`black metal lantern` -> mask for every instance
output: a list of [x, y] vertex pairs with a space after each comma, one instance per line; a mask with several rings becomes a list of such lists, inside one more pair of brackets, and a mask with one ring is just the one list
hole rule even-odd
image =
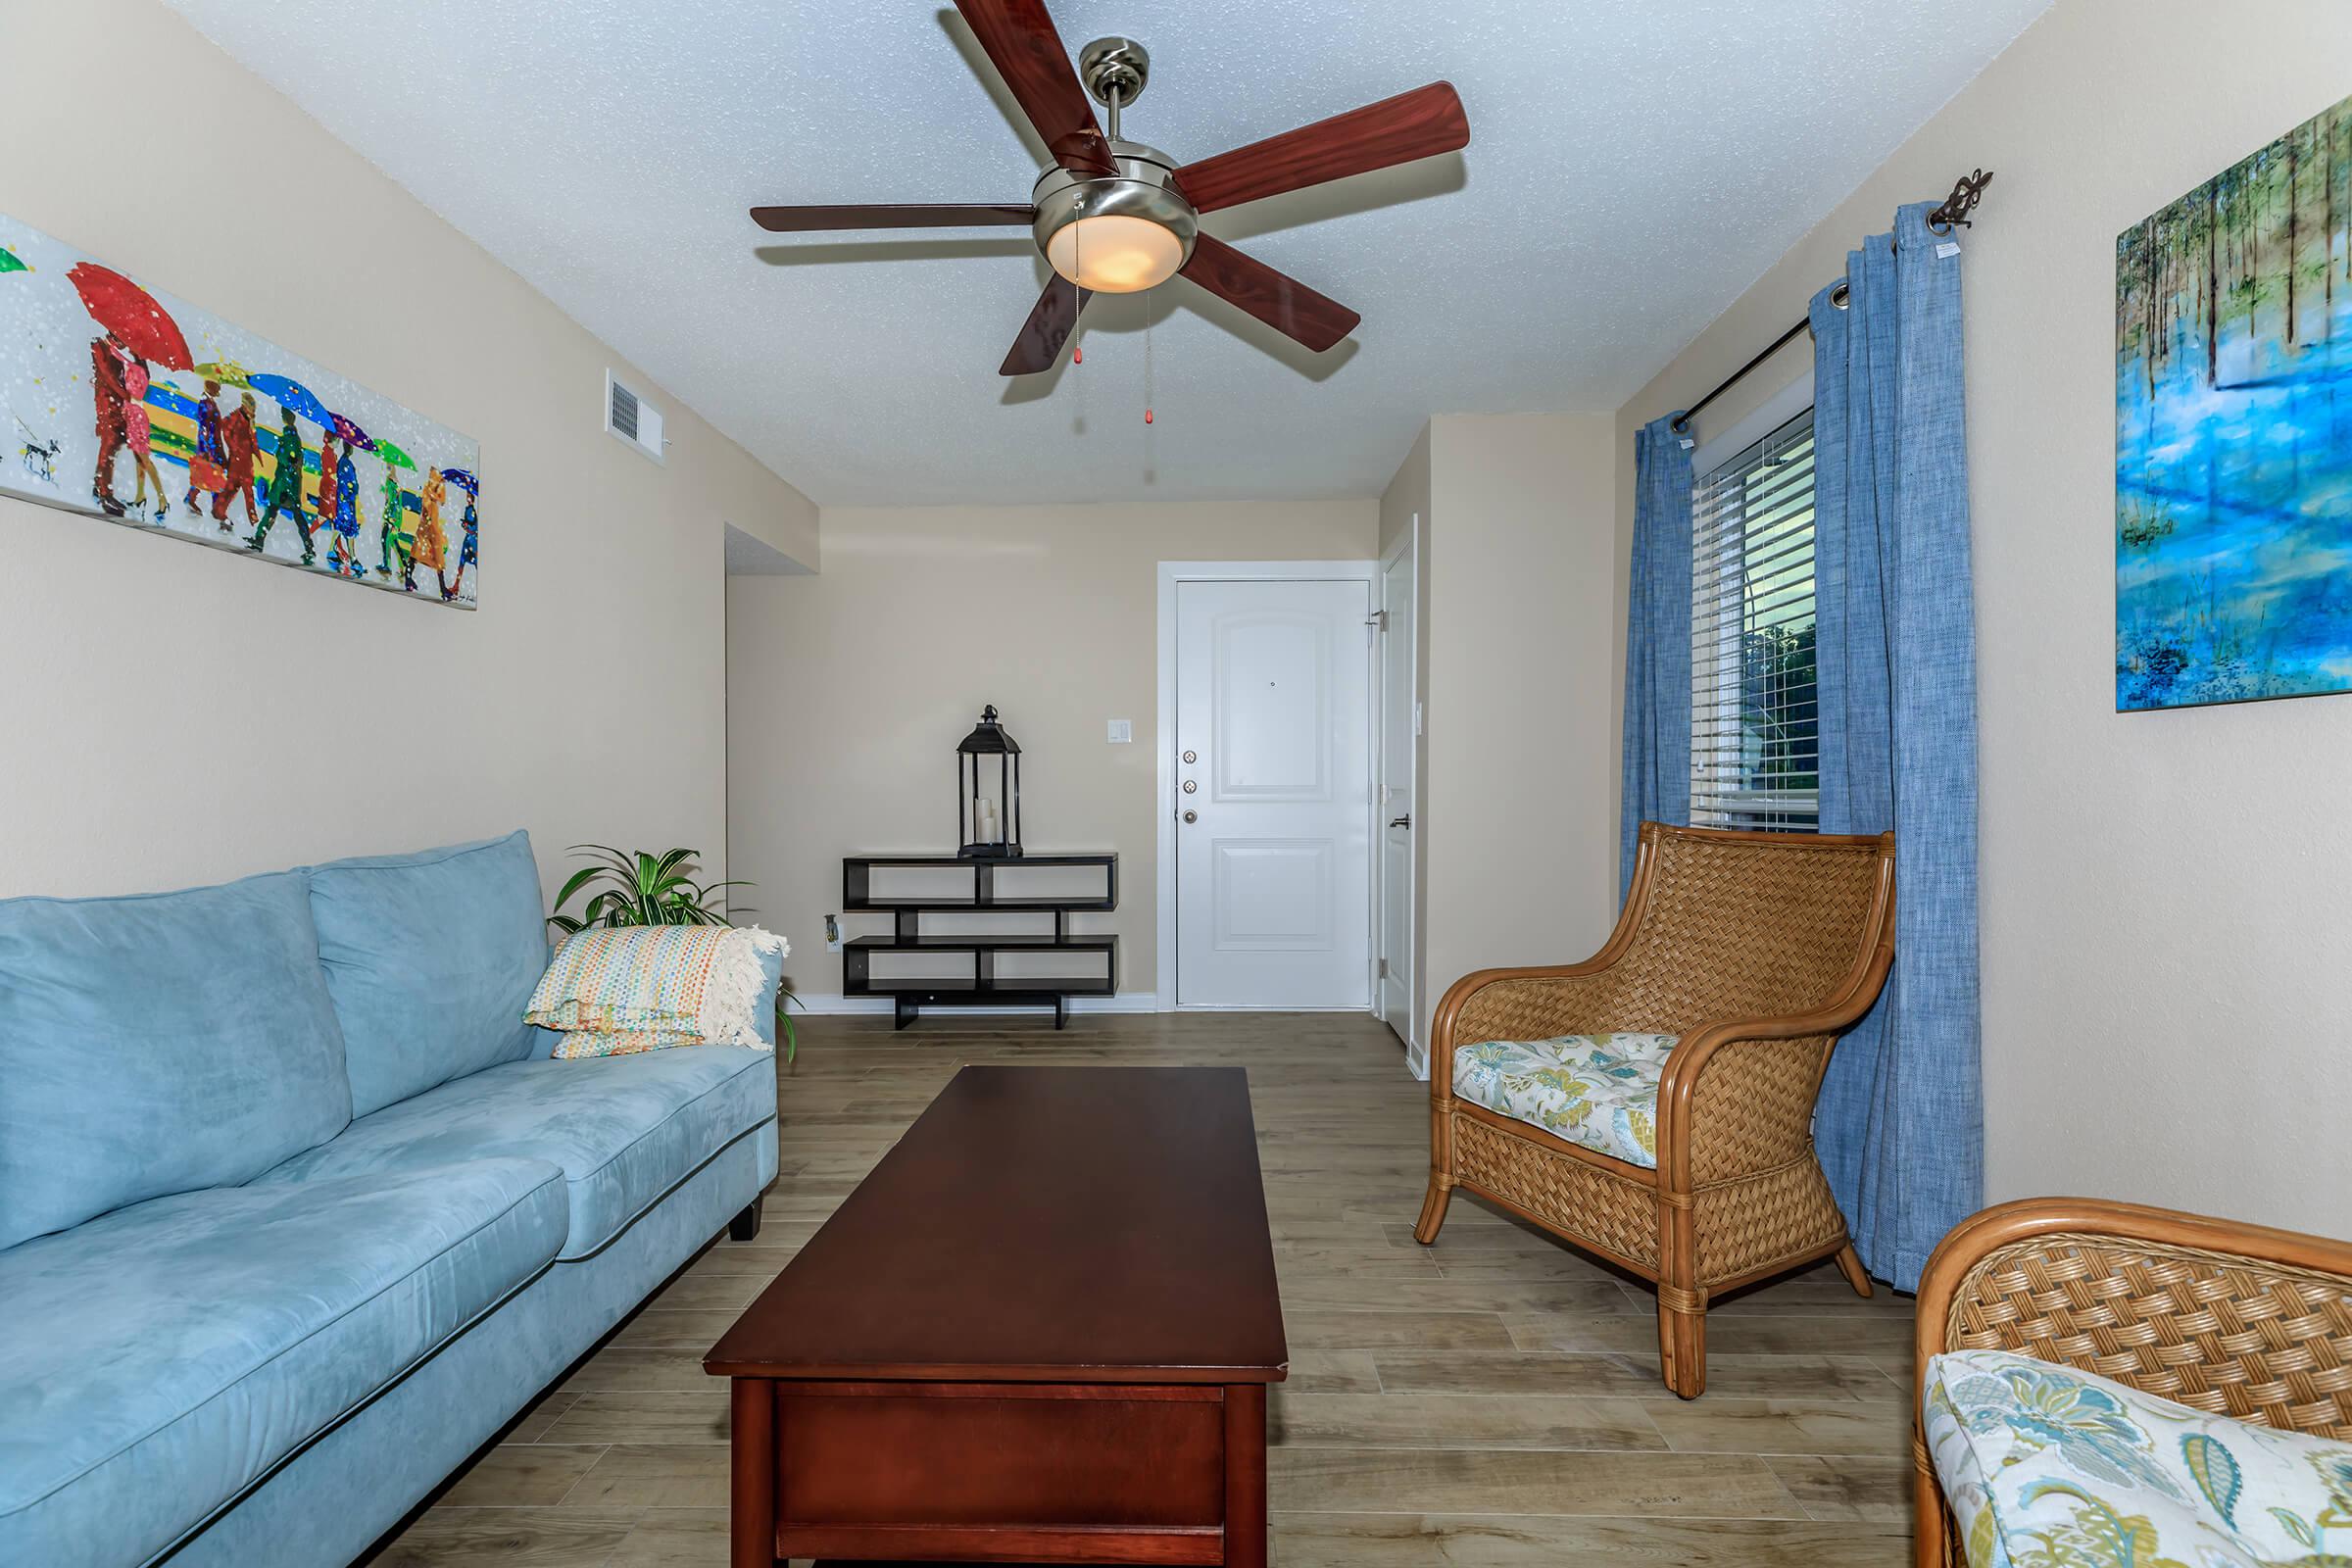
[[[975, 729], [958, 744], [959, 858], [1015, 858], [1020, 856], [1019, 745], [1001, 727], [997, 709], [987, 706]], [[984, 778], [983, 758], [996, 759], [995, 779]]]

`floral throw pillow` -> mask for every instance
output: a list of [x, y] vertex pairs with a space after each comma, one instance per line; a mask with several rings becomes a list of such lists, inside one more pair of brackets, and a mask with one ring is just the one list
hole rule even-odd
[[1938, 1478], [1963, 1537], [1971, 1568], [2255, 1568], [2352, 1563], [2352, 1445], [2214, 1416], [2097, 1376], [2000, 1350], [1939, 1354], [1929, 1365], [1922, 1423]]
[[783, 939], [763, 930], [715, 926], [593, 928], [568, 935], [557, 950], [524, 1013], [525, 1021], [564, 1034], [553, 1054], [558, 1059], [612, 1055], [699, 1044], [723, 1044], [772, 1050], [759, 1033], [754, 1014], [766, 987], [760, 954], [784, 952]]

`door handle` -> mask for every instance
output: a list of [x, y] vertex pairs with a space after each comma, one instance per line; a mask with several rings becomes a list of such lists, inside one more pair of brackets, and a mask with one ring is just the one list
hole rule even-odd
[[1411, 814], [1407, 814], [1392, 819], [1389, 823], [1389, 827], [1410, 829], [1412, 823]]
[[1198, 811], [1191, 809], [1187, 809], [1182, 814], [1182, 818], [1187, 824], [1197, 822], [1198, 818]]

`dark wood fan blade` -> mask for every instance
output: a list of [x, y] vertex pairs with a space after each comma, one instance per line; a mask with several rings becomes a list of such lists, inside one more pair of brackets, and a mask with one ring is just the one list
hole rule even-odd
[[751, 209], [751, 217], [760, 227], [776, 232], [934, 227], [1027, 225], [1033, 221], [1036, 210], [1026, 205], [962, 204], [867, 204], [859, 205], [766, 206]]
[[1469, 144], [1469, 126], [1457, 94], [1451, 84], [1442, 81], [1178, 169], [1174, 178], [1189, 201], [1200, 212], [1212, 211], [1459, 149]]
[[1048, 371], [1056, 362], [1090, 295], [1056, 273], [1053, 275], [1002, 365], [1000, 373], [1007, 377]]
[[1073, 172], [1109, 176], [1117, 172], [1085, 91], [1042, 0], [955, 0], [958, 10], [1058, 166]]
[[1359, 315], [1293, 278], [1250, 258], [1203, 232], [1181, 274], [1316, 352], [1328, 350], [1351, 332], [1361, 319]]

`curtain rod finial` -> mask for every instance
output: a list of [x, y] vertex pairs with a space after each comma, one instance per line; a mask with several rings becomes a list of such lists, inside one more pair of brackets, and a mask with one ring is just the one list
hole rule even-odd
[[1992, 181], [1993, 173], [1980, 168], [1959, 177], [1946, 201], [1930, 213], [1926, 220], [1930, 228], [1939, 233], [1949, 232], [1954, 226], [1974, 226], [1969, 216], [1981, 202], [1984, 189]]

